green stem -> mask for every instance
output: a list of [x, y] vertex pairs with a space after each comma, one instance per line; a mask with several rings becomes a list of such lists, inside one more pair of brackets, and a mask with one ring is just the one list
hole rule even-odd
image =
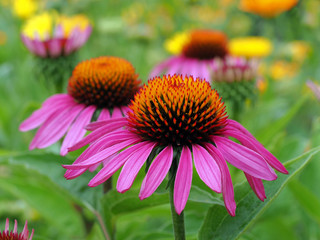
[[176, 213], [174, 205], [173, 195], [174, 187], [174, 180], [170, 185], [169, 194], [171, 209], [173, 226], [175, 238], [175, 240], [185, 240], [185, 234], [184, 217], [184, 212], [182, 211], [180, 215]]

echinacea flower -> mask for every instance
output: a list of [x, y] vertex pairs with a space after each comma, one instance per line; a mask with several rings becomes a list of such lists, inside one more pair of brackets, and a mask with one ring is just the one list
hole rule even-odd
[[61, 16], [54, 12], [46, 12], [39, 15], [37, 15], [27, 20], [22, 30], [21, 37], [23, 42], [30, 52], [40, 57], [45, 58], [49, 57], [53, 58], [68, 55], [80, 48], [88, 39], [92, 31], [92, 27], [87, 17], [83, 15], [77, 15], [70, 17], [61, 15]]
[[9, 220], [7, 217], [6, 221], [5, 230], [1, 232], [0, 233], [0, 240], [32, 240], [33, 234], [34, 234], [34, 230], [32, 230], [30, 237], [29, 239], [29, 231], [27, 225], [27, 220], [26, 222], [22, 232], [20, 233], [17, 232], [17, 222], [15, 219], [15, 223], [13, 231], [9, 231]]
[[289, 10], [293, 7], [298, 3], [298, 0], [246, 0], [241, 0], [240, 3], [240, 9], [244, 11], [259, 15], [263, 17], [269, 18], [274, 17], [284, 12]]
[[242, 57], [253, 58], [259, 58], [268, 56], [271, 52], [273, 47], [271, 42], [269, 39], [261, 37], [255, 37], [251, 36], [253, 37], [249, 37], [235, 38], [230, 40], [229, 43], [229, 47], [230, 55]]
[[232, 105], [233, 113], [233, 117], [235, 120], [238, 114], [242, 109], [246, 101], [249, 100], [253, 101], [256, 97], [256, 82], [258, 62], [253, 59], [248, 60], [243, 58], [238, 58], [229, 56], [222, 62], [217, 67], [212, 73], [211, 79], [212, 81], [212, 86], [218, 91], [224, 102], [230, 103]]
[[57, 94], [52, 96], [45, 101], [40, 109], [36, 111], [20, 125], [20, 131], [27, 131], [35, 128], [40, 127], [30, 145], [30, 150], [37, 148], [44, 148], [56, 142], [66, 134], [62, 143], [61, 151], [61, 155], [67, 154], [67, 149], [78, 141], [85, 135], [86, 131], [84, 127], [89, 124], [95, 112], [101, 111], [97, 120], [103, 120], [122, 117], [127, 112], [127, 105], [136, 92], [139, 88], [140, 82], [133, 66], [127, 61], [123, 59], [115, 57], [99, 57], [79, 63], [75, 68], [69, 80], [67, 94]]
[[228, 54], [227, 45], [227, 38], [225, 34], [219, 31], [207, 30], [194, 30], [187, 33], [177, 35], [173, 39], [166, 43], [167, 48], [173, 53], [179, 55], [171, 57], [158, 65], [152, 70], [150, 77], [158, 76], [163, 73], [172, 75], [175, 74], [192, 75], [195, 77], [203, 78], [209, 81], [210, 77], [210, 73], [215, 66], [217, 59], [220, 61]]
[[[151, 196], [170, 171], [170, 176], [175, 176], [174, 185], [174, 203], [176, 212], [180, 215], [186, 204], [191, 186], [193, 170], [193, 162], [200, 179], [214, 191], [218, 193], [222, 191], [226, 207], [229, 213], [234, 217], [236, 207], [233, 187], [228, 167], [227, 162], [243, 171], [256, 195], [263, 201], [266, 197], [262, 180], [274, 181], [277, 177], [272, 167], [283, 173], [288, 173], [283, 165], [250, 134], [241, 124], [228, 118], [224, 104], [216, 91], [212, 89], [208, 81], [180, 75], [165, 75], [161, 78], [157, 77], [150, 80], [135, 96], [131, 103], [127, 118], [107, 120], [90, 124], [86, 129], [94, 131], [70, 148], [70, 152], [89, 144], [88, 148], [82, 153], [72, 165], [63, 165], [67, 170], [65, 177], [69, 180], [80, 175], [91, 167], [104, 161], [104, 167], [89, 181], [89, 186], [94, 187], [104, 182], [122, 167], [117, 183], [117, 190], [122, 193], [130, 189], [139, 171], [146, 162], [149, 167], [142, 184], [139, 196], [141, 200]], [[236, 138], [241, 144], [231, 141], [228, 137]]]
[[308, 80], [306, 84], [307, 84], [307, 85], [312, 91], [319, 101], [320, 99], [320, 85], [317, 84], [310, 80]]

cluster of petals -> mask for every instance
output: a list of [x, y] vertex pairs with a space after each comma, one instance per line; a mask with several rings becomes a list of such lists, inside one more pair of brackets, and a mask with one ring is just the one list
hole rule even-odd
[[[192, 144], [192, 146], [183, 146], [176, 175], [174, 186], [174, 203], [176, 211], [179, 215], [185, 207], [191, 187], [193, 171], [193, 162], [197, 172], [204, 183], [215, 192], [223, 194], [225, 205], [230, 215], [235, 216], [236, 206], [233, 187], [227, 162], [243, 171], [252, 189], [262, 201], [266, 198], [262, 180], [275, 180], [277, 176], [273, 168], [282, 173], [288, 173], [284, 166], [238, 122], [228, 119], [222, 135], [211, 135], [212, 142], [204, 142], [200, 144]], [[144, 140], [130, 129], [127, 118], [114, 119], [88, 124], [87, 129], [93, 132], [88, 135], [68, 150], [73, 151], [89, 144], [88, 148], [78, 157], [72, 165], [63, 165], [67, 170], [64, 176], [68, 179], [76, 178], [92, 167], [103, 162], [104, 166], [99, 171], [91, 180], [88, 185], [94, 187], [104, 182], [122, 167], [116, 186], [118, 192], [122, 193], [130, 189], [139, 171], [143, 166], [153, 149], [158, 146], [158, 142]], [[151, 196], [166, 176], [171, 166], [173, 159], [174, 147], [168, 144], [154, 159], [142, 183], [139, 196], [141, 200]], [[228, 137], [236, 138], [240, 143], [233, 142]]]
[[59, 16], [55, 13], [43, 13], [43, 14], [35, 16], [27, 21], [22, 31], [21, 36], [22, 41], [29, 51], [38, 56], [44, 58], [51, 57], [53, 58], [68, 55], [75, 51], [85, 44], [92, 32], [92, 27], [88, 19], [82, 15], [78, 15], [71, 17]]
[[34, 230], [33, 229], [31, 233], [29, 238], [29, 231], [27, 226], [27, 222], [26, 222], [22, 232], [20, 233], [17, 232], [17, 221], [15, 220], [14, 228], [13, 231], [9, 231], [9, 220], [8, 218], [6, 219], [5, 230], [1, 232], [0, 233], [0, 240], [32, 240], [34, 232]]
[[[32, 129], [39, 128], [29, 147], [30, 150], [37, 148], [46, 148], [59, 140], [65, 136], [61, 147], [60, 154], [65, 156], [68, 152], [67, 149], [83, 138], [86, 132], [85, 126], [89, 124], [97, 108], [95, 105], [86, 105], [75, 101], [73, 97], [68, 94], [55, 94], [47, 99], [42, 105], [41, 108], [33, 112], [31, 116], [21, 123], [19, 130], [22, 131], [28, 131]], [[127, 107], [123, 106], [124, 107], [114, 107], [111, 116], [109, 109], [103, 108], [99, 114], [98, 121], [106, 120], [112, 118], [121, 118], [127, 110]]]

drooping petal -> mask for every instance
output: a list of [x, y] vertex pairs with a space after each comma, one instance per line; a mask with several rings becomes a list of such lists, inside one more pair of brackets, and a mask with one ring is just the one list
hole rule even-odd
[[85, 105], [79, 104], [71, 108], [68, 108], [61, 113], [57, 112], [53, 113], [39, 129], [36, 134], [30, 145], [30, 150], [37, 148], [44, 148], [54, 143], [64, 136], [66, 132], [71, 124], [77, 116], [83, 109]]
[[[114, 121], [113, 123], [107, 124], [103, 124], [103, 127], [101, 127], [100, 126], [99, 131], [95, 131], [91, 133], [82, 139], [73, 146], [68, 149], [70, 151], [74, 151], [86, 145], [95, 141], [105, 135], [109, 133], [122, 127], [123, 127], [123, 121]], [[121, 120], [126, 120], [122, 118]], [[109, 121], [108, 119], [107, 121]]]
[[49, 55], [52, 57], [57, 57], [61, 55], [62, 53], [62, 46], [61, 41], [60, 39], [56, 39], [54, 38], [49, 40], [48, 39], [48, 43], [47, 41]]
[[182, 59], [181, 57], [173, 57], [174, 61], [173, 59], [172, 62], [168, 65], [168, 69], [166, 70], [166, 74], [169, 75], [179, 74], [181, 73]]
[[76, 169], [89, 168], [89, 167], [101, 162], [110, 156], [129, 146], [138, 142], [139, 142], [139, 139], [131, 139], [124, 141], [110, 147], [103, 149], [105, 150], [99, 151], [94, 155], [85, 160], [75, 164], [75, 163], [71, 165], [63, 165], [64, 168], [69, 169]]
[[135, 158], [129, 158], [124, 165], [118, 179], [117, 184], [117, 191], [121, 193], [125, 192], [126, 191], [132, 186], [133, 182], [141, 168], [150, 154], [155, 145], [155, 143], [150, 143], [145, 149], [145, 151]]
[[109, 161], [99, 172], [94, 178], [92, 178], [88, 185], [92, 187], [96, 186], [102, 183], [112, 176], [124, 163], [130, 158], [139, 158], [143, 152], [144, 152], [150, 148], [150, 143], [146, 142], [141, 142], [130, 147], [121, 152], [116, 156]]
[[255, 193], [258, 198], [262, 201], [267, 198], [266, 197], [265, 192], [262, 180], [257, 178], [253, 177], [245, 172], [244, 173], [250, 186]]
[[185, 207], [190, 192], [192, 180], [193, 167], [192, 164], [192, 157], [190, 149], [188, 147], [184, 146], [181, 153], [179, 164], [176, 175], [176, 177], [174, 185], [174, 203], [175, 209], [178, 214], [182, 214], [181, 213]]
[[175, 62], [176, 57], [172, 57], [159, 64], [153, 69], [149, 76], [149, 78], [154, 78], [152, 77], [160, 76], [165, 70], [166, 69], [174, 62]]
[[121, 117], [122, 118], [107, 119], [109, 120], [98, 121], [91, 123], [85, 127], [89, 131], [94, 131], [100, 128], [105, 127], [109, 124], [114, 124], [118, 123], [118, 125], [121, 124], [119, 125], [125, 126], [127, 124], [127, 120], [126, 119]]
[[71, 107], [76, 105], [75, 101], [70, 101], [69, 97], [66, 93], [61, 96], [62, 94], [57, 94], [49, 98], [43, 103], [41, 108], [33, 112], [32, 115], [20, 124], [19, 129], [21, 131], [27, 131], [36, 128], [46, 121], [51, 114], [57, 111], [61, 111], [67, 107]]
[[114, 118], [119, 118], [123, 117], [121, 109], [117, 107], [116, 107], [112, 109], [114, 110], [113, 111], [111, 117]]
[[110, 111], [107, 109], [102, 109], [98, 118], [97, 121], [98, 122], [106, 120], [109, 120], [111, 118]]
[[206, 152], [208, 151], [199, 145], [195, 144], [193, 145], [192, 146], [192, 152], [194, 157], [194, 161], [195, 167], [198, 173], [201, 180], [209, 187], [214, 191], [218, 193], [222, 192], [221, 191], [221, 175], [220, 170], [217, 164], [212, 157], [208, 152]]
[[266, 149], [259, 141], [254, 138], [254, 136], [239, 123], [233, 120], [226, 120], [228, 121], [227, 130], [226, 134], [233, 137], [237, 139], [245, 146], [253, 150], [254, 150], [263, 156], [270, 165], [271, 166], [278, 171], [285, 174], [288, 174], [288, 172], [279, 160]]
[[85, 126], [89, 123], [90, 123], [92, 116], [96, 109], [96, 107], [94, 106], [89, 106], [83, 110], [79, 115], [70, 128], [66, 136], [65, 137], [61, 147], [60, 154], [64, 156], [68, 153], [68, 147], [70, 147], [80, 140], [82, 139], [86, 132]]
[[142, 200], [148, 197], [154, 193], [154, 192], [158, 187], [166, 176], [171, 166], [173, 157], [173, 149], [171, 145], [170, 145], [166, 147], [156, 156], [156, 157], [153, 161], [143, 181], [140, 192], [139, 197]]
[[234, 191], [230, 174], [228, 167], [222, 155], [218, 149], [211, 144], [207, 143], [206, 142], [205, 147], [206, 149], [216, 162], [221, 172], [221, 176], [222, 190], [224, 202], [227, 210], [231, 216], [235, 216], [236, 204], [234, 198]]
[[222, 154], [224, 158], [234, 166], [251, 175], [258, 178], [268, 180], [274, 180], [278, 177], [274, 172], [268, 165], [265, 161], [263, 157], [250, 149], [234, 142], [224, 137], [214, 136], [213, 140], [219, 150]]

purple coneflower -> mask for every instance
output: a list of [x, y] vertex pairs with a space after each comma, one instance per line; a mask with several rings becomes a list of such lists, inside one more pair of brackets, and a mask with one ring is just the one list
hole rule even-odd
[[40, 109], [36, 111], [20, 125], [20, 131], [26, 131], [40, 127], [30, 145], [30, 150], [37, 148], [44, 148], [56, 142], [66, 134], [62, 143], [61, 151], [61, 155], [67, 154], [67, 149], [81, 139], [87, 131], [83, 128], [90, 123], [94, 113], [100, 111], [98, 120], [103, 120], [122, 117], [127, 112], [127, 105], [140, 87], [140, 82], [133, 66], [127, 61], [123, 59], [115, 57], [99, 57], [79, 63], [75, 68], [69, 80], [67, 94], [57, 94], [52, 96], [45, 101]]
[[29, 239], [29, 232], [27, 226], [27, 220], [26, 222], [22, 232], [20, 233], [17, 232], [17, 222], [15, 219], [15, 223], [13, 231], [9, 231], [9, 220], [7, 217], [6, 221], [5, 230], [2, 232], [0, 232], [0, 240], [32, 240], [33, 234], [34, 234], [34, 230], [32, 230], [30, 237]]
[[[234, 217], [236, 207], [233, 187], [228, 167], [227, 162], [243, 171], [250, 185], [258, 197], [263, 201], [266, 197], [262, 180], [274, 181], [277, 177], [272, 167], [283, 173], [288, 173], [282, 164], [267, 150], [239, 123], [227, 117], [224, 104], [216, 91], [211, 89], [210, 84], [204, 80], [199, 79], [194, 80], [192, 76], [188, 77], [166, 75], [161, 78], [155, 77], [137, 93], [131, 103], [127, 118], [107, 120], [90, 124], [86, 129], [94, 131], [69, 149], [73, 151], [89, 144], [88, 148], [83, 152], [73, 164], [64, 166], [67, 170], [65, 176], [68, 180], [77, 177], [91, 167], [104, 161], [104, 166], [89, 183], [89, 186], [94, 187], [104, 182], [122, 167], [117, 183], [117, 189], [121, 194], [130, 188], [139, 171], [146, 162], [149, 167], [142, 184], [139, 196], [141, 200], [151, 196], [169, 172], [171, 176], [175, 176], [174, 185], [174, 204], [176, 212], [180, 214], [183, 210], [188, 198], [192, 180], [193, 168], [193, 161], [196, 170], [203, 182], [214, 191], [218, 193], [222, 191], [226, 207], [229, 213]], [[237, 138], [241, 144], [232, 141], [228, 137]]]
[[55, 58], [64, 55], [68, 55], [80, 48], [88, 39], [92, 31], [92, 27], [87, 17], [83, 15], [77, 15], [70, 17], [59, 15], [53, 12], [46, 12], [39, 15], [34, 16], [27, 21], [23, 28], [21, 36], [23, 42], [30, 52], [40, 57], [45, 58], [50, 57]]
[[179, 49], [174, 51], [179, 55], [171, 57], [158, 65], [151, 71], [150, 77], [158, 76], [162, 73], [169, 74], [180, 74], [203, 78], [209, 81], [211, 71], [216, 68], [216, 63], [221, 61], [228, 53], [227, 46], [228, 42], [225, 34], [219, 31], [207, 30], [194, 30], [184, 35], [182, 42], [181, 40], [174, 46]]

